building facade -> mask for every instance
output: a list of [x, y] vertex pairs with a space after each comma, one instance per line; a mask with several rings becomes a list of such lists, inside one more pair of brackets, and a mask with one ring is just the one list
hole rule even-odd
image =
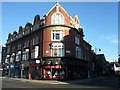
[[8, 39], [6, 45], [6, 53], [5, 58], [2, 62], [2, 64], [8, 67], [8, 76], [13, 77], [22, 77], [32, 79], [71, 79], [86, 78], [91, 76], [91, 60], [92, 62], [91, 48], [92, 46], [84, 40], [84, 36], [83, 29], [80, 24], [80, 22], [78, 16], [76, 15], [72, 18], [62, 6], [58, 3], [57, 2], [43, 18], [42, 18], [38, 15], [37, 14], [34, 18], [33, 23], [27, 22], [25, 26], [25, 27], [20, 26], [18, 32], [14, 31], [12, 35], [11, 32], [8, 36]]

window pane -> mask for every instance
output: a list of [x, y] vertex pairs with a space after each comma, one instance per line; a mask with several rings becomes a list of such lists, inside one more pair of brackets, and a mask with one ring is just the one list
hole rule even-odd
[[63, 31], [61, 30], [53, 30], [52, 33], [51, 39], [54, 40], [62, 40], [63, 38]]
[[57, 56], [57, 49], [54, 49], [54, 56]]
[[59, 48], [58, 51], [58, 56], [62, 56], [62, 48]]
[[59, 13], [57, 14], [55, 14], [53, 18], [53, 24], [64, 24], [63, 21], [63, 16]]
[[56, 40], [59, 40], [60, 38], [60, 34], [58, 33], [56, 33]]

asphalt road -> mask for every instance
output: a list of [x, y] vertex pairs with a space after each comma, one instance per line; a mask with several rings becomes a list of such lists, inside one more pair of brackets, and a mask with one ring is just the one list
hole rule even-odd
[[[76, 83], [68, 82], [67, 81], [65, 82], [69, 84], [61, 84], [63, 83], [59, 84], [60, 83], [54, 84], [48, 84], [37, 82], [38, 83], [33, 82], [29, 82], [17, 80], [12, 79], [8, 78], [2, 78], [2, 83], [1, 81], [2, 85], [2, 88], [8, 88], [8, 90], [10, 90], [11, 87], [11, 90], [13, 90], [13, 88], [23, 88], [21, 89], [29, 88], [31, 90], [41, 90], [44, 88], [81, 88], [81, 90], [84, 88], [94, 88], [98, 89], [99, 88], [107, 90], [109, 89], [109, 90], [113, 89], [114, 90], [120, 90], [120, 77], [110, 76], [106, 77], [104, 77], [100, 79], [95, 79], [91, 81], [82, 82], [78, 83], [80, 82]], [[41, 87], [42, 89], [40, 89]]]

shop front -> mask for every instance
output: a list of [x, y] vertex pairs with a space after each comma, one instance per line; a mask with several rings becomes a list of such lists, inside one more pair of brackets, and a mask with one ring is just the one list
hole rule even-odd
[[29, 76], [29, 61], [27, 60], [25, 61], [21, 61], [21, 66], [20, 64], [21, 68], [20, 67], [21, 70], [21, 78], [28, 78]]
[[3, 68], [2, 72], [2, 76], [8, 76], [9, 68], [9, 64], [5, 63], [2, 65], [2, 70]]
[[52, 66], [54, 65], [51, 66], [47, 65], [49, 66], [44, 66], [43, 72], [44, 78], [45, 79], [65, 79], [65, 76], [66, 70], [65, 66], [60, 65], [56, 65]]
[[41, 71], [40, 64], [40, 60], [32, 60], [30, 61], [29, 74], [29, 79], [33, 79], [37, 80], [41, 78]]
[[43, 79], [61, 79], [59, 80], [64, 79], [66, 78], [66, 74], [67, 70], [66, 65], [62, 65], [61, 60], [61, 58], [45, 58], [43, 62], [44, 62], [44, 65], [42, 65], [42, 70], [43, 68], [42, 73]]
[[15, 62], [14, 68], [15, 70], [15, 76], [16, 78], [20, 78], [21, 72], [20, 62]]
[[15, 70], [14, 63], [13, 63], [11, 64], [10, 65], [9, 72], [9, 76], [12, 77], [16, 76], [15, 75]]

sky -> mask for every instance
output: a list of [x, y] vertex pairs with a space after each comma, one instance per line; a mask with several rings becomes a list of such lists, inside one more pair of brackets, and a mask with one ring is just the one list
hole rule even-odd
[[[95, 50], [95, 48], [100, 49], [101, 49], [101, 51], [97, 50], [97, 54], [105, 54], [106, 60], [109, 61], [117, 60], [118, 56], [118, 3], [116, 2], [59, 2], [59, 3], [73, 18], [74, 16], [75, 15], [79, 15], [78, 16], [80, 20], [80, 25], [83, 27], [84, 31], [84, 39], [92, 45], [92, 49]], [[38, 14], [42, 17], [54, 6], [56, 2], [2, 2], [2, 40], [2, 44], [5, 44], [9, 33], [13, 33], [14, 30], [18, 31], [19, 26], [21, 26], [22, 25], [24, 27], [27, 21], [32, 22], [33, 22], [34, 16]]]

